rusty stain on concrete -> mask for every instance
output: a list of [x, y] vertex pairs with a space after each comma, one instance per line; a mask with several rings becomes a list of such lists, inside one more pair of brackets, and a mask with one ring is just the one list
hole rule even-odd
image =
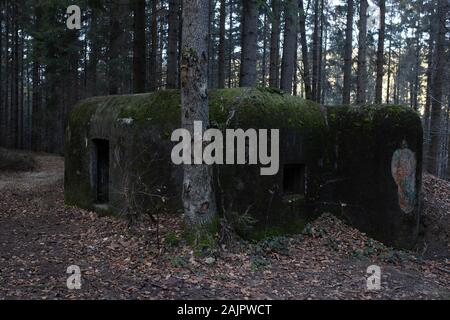
[[402, 211], [406, 213], [410, 213], [414, 211], [416, 200], [416, 174], [417, 162], [415, 153], [410, 150], [406, 141], [403, 141], [402, 148], [395, 151], [392, 158], [391, 167], [392, 175], [398, 187], [399, 204]]

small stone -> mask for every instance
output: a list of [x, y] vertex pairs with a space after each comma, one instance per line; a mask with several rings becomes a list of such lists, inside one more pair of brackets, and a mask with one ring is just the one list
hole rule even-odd
[[214, 258], [210, 257], [209, 257], [205, 259], [205, 263], [210, 265], [214, 263], [216, 260]]

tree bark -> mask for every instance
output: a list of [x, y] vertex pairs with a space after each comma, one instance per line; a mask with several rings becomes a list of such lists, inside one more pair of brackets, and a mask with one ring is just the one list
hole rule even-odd
[[257, 63], [257, 33], [258, 11], [258, 0], [245, 0], [243, 3], [243, 9], [242, 16], [243, 14], [241, 45], [241, 57], [240, 80], [240, 87], [252, 87], [256, 85], [257, 77], [256, 67]]
[[357, 87], [357, 104], [362, 105], [366, 103], [367, 87], [367, 18], [368, 0], [360, 0], [360, 9], [359, 32], [359, 39], [358, 62]]
[[319, 97], [318, 89], [319, 75], [319, 33], [320, 29], [319, 14], [320, 16], [319, 8], [320, 8], [319, 4], [319, 0], [315, 0], [314, 8], [314, 27], [313, 31], [312, 58], [313, 67], [312, 78], [312, 100], [318, 101]]
[[421, 64], [421, 36], [422, 38], [421, 23], [420, 21], [421, 17], [421, 9], [419, 9], [419, 21], [417, 22], [416, 33], [416, 40], [415, 49], [416, 53], [415, 57], [414, 76], [414, 85], [413, 106], [414, 110], [418, 112], [419, 110], [419, 92], [421, 88], [420, 74]]
[[1, 0], [0, 5], [0, 146], [3, 146], [5, 142], [4, 139], [4, 130], [5, 124], [4, 126], [5, 114], [4, 104], [3, 75], [3, 40], [4, 28], [3, 30], [4, 16], [5, 2]]
[[353, 38], [353, 31], [354, 9], [354, 0], [347, 0], [347, 14], [346, 35], [345, 46], [344, 61], [344, 65], [343, 96], [343, 104], [348, 105], [351, 103], [351, 78], [352, 72]]
[[225, 52], [225, 44], [226, 38], [225, 40], [226, 28], [226, 0], [220, 0], [220, 14], [219, 31], [219, 35], [218, 70], [218, 88], [221, 89], [225, 88], [225, 59], [226, 61]]
[[391, 70], [392, 62], [392, 37], [389, 41], [388, 58], [388, 71], [387, 82], [387, 86], [386, 103], [388, 104], [390, 103], [391, 87], [391, 82], [392, 68]]
[[325, 15], [324, 0], [321, 0], [320, 5], [320, 31], [318, 61], [318, 67], [317, 88], [317, 95], [316, 102], [321, 103], [322, 94], [323, 76], [323, 55], [324, 35], [325, 19]]
[[268, 43], [267, 45], [268, 35], [268, 21], [267, 13], [264, 13], [263, 28], [263, 36], [262, 34], [263, 40], [263, 51], [262, 60], [261, 83], [262, 87], [266, 87], [267, 77], [267, 51]]
[[229, 64], [228, 69], [228, 87], [231, 88], [233, 84], [233, 57], [234, 49], [233, 28], [234, 28], [233, 19], [234, 9], [233, 4], [233, 0], [230, 0], [229, 3], [230, 3], [229, 8], [230, 12], [229, 17], [229, 40], [228, 38], [229, 43], [229, 47], [228, 56], [229, 54], [228, 61]]
[[386, 27], [385, 21], [386, 17], [386, 5], [385, 0], [379, 0], [380, 16], [380, 27], [378, 35], [378, 40], [377, 63], [376, 87], [375, 92], [376, 92], [375, 97], [375, 104], [382, 104], [383, 88], [384, 66], [385, 63], [384, 54], [385, 31]]
[[145, 0], [133, 0], [134, 22], [133, 56], [133, 93], [142, 93], [145, 91], [146, 69], [146, 48], [145, 25], [145, 6], [146, 8]]
[[[210, 4], [210, 0], [184, 0], [183, 9], [183, 39], [181, 63], [181, 85], [182, 119], [183, 127], [189, 131], [194, 139], [194, 121], [201, 121], [204, 129], [209, 127], [208, 90], [208, 16]], [[208, 234], [216, 218], [216, 204], [213, 190], [212, 167], [203, 164], [201, 165], [185, 165], [184, 169], [183, 192], [182, 198], [188, 226], [193, 230], [198, 241]]]
[[428, 159], [428, 155], [430, 143], [430, 124], [431, 108], [432, 96], [433, 80], [434, 60], [435, 46], [436, 32], [437, 28], [436, 25], [437, 21], [436, 16], [435, 7], [432, 7], [430, 14], [430, 23], [429, 34], [428, 49], [427, 64], [428, 64], [426, 73], [427, 81], [426, 98], [424, 110], [424, 132], [425, 154], [424, 158], [425, 162], [424, 166], [427, 167]]
[[12, 75], [13, 79], [11, 83], [12, 85], [12, 101], [11, 105], [12, 107], [11, 128], [12, 146], [17, 149], [19, 148], [19, 113], [20, 115], [19, 106], [19, 42], [19, 28], [18, 21], [19, 17], [18, 6], [17, 2], [13, 2], [13, 46], [12, 57], [13, 71]]
[[[40, 63], [41, 53], [39, 49], [39, 45], [36, 35], [33, 38], [33, 52], [32, 75], [32, 120], [31, 125], [32, 135], [32, 139], [31, 143], [34, 150], [41, 150], [42, 146], [41, 147], [42, 139], [41, 124], [40, 87]], [[34, 27], [35, 33], [39, 32], [41, 28], [42, 11], [40, 6], [36, 5], [34, 9], [35, 13]]]
[[151, 12], [151, 48], [149, 66], [150, 75], [149, 80], [149, 89], [152, 93], [157, 90], [157, 72], [156, 74], [157, 64], [158, 41], [158, 17], [157, 6], [158, 0], [151, 0], [152, 7]]
[[446, 63], [445, 60], [445, 45], [446, 23], [446, 17], [448, 9], [447, 0], [438, 0], [437, 18], [439, 22], [438, 29], [438, 35], [436, 41], [435, 64], [433, 80], [431, 111], [430, 136], [430, 146], [428, 166], [428, 172], [434, 175], [438, 175], [438, 158], [441, 139], [440, 135], [441, 123], [441, 118], [443, 103], [443, 87], [445, 78], [442, 72], [445, 68]]
[[97, 8], [93, 8], [91, 14], [90, 27], [87, 35], [91, 51], [89, 56], [89, 60], [87, 66], [87, 80], [89, 91], [88, 96], [96, 96], [98, 92], [97, 89], [97, 71], [98, 63], [100, 58], [101, 50], [100, 44], [97, 38], [98, 37], [97, 33], [99, 28], [99, 19], [98, 15], [99, 13]]
[[115, 95], [119, 93], [119, 67], [118, 62], [120, 54], [119, 51], [120, 39], [122, 32], [118, 15], [119, 15], [120, 9], [119, 5], [115, 3], [111, 3], [110, 22], [109, 46], [108, 63], [108, 67], [109, 71], [108, 78], [109, 81], [108, 86], [108, 90], [110, 95]]
[[[447, 147], [447, 172], [446, 179], [450, 181], [450, 128], [449, 124], [450, 120], [450, 77], [447, 71], [447, 81], [448, 85], [447, 98], [447, 121], [448, 119], [447, 128], [447, 136], [448, 140]], [[449, 66], [446, 67], [449, 68]]]
[[293, 81], [295, 61], [296, 42], [297, 32], [297, 22], [298, 18], [297, 11], [297, 0], [287, 0], [285, 4], [285, 29], [283, 51], [280, 88], [287, 93], [292, 94], [293, 85]]
[[178, 88], [178, 52], [179, 26], [179, 22], [180, 0], [169, 0], [169, 8], [168, 25], [169, 29], [168, 34], [168, 44], [167, 67], [167, 76], [166, 85], [167, 89], [173, 89]]
[[312, 99], [311, 92], [310, 66], [309, 63], [308, 54], [308, 50], [306, 34], [306, 13], [305, 13], [303, 0], [299, 0], [300, 17], [299, 21], [299, 25], [301, 41], [302, 50], [303, 72], [303, 79], [305, 86], [305, 95], [306, 99]]
[[270, 51], [270, 56], [269, 79], [269, 86], [275, 88], [279, 88], [279, 61], [280, 39], [280, 0], [272, 0], [272, 26], [271, 30]]

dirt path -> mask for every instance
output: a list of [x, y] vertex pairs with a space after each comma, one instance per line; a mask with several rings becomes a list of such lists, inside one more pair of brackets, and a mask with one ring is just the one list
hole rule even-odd
[[[310, 226], [306, 235], [272, 240], [256, 244], [237, 242], [231, 247], [221, 249], [210, 259], [196, 257], [190, 248], [181, 241], [179, 220], [175, 215], [162, 218], [160, 227], [162, 245], [158, 250], [155, 225], [146, 219], [131, 228], [123, 221], [109, 217], [101, 218], [94, 213], [64, 206], [62, 185], [63, 163], [61, 157], [39, 156], [40, 167], [39, 172], [0, 176], [0, 299], [267, 299], [450, 299], [450, 283], [449, 264], [447, 260], [424, 260], [412, 254], [394, 251], [370, 239], [327, 214]], [[375, 292], [366, 291], [366, 268], [374, 263], [382, 268], [382, 290]], [[66, 270], [69, 265], [79, 265], [82, 272], [82, 289], [73, 291], [66, 289]]]
[[0, 190], [7, 188], [31, 189], [55, 183], [59, 180], [63, 179], [64, 171], [64, 161], [62, 157], [44, 154], [36, 154], [35, 156], [38, 166], [37, 170], [32, 172], [12, 172], [4, 173], [0, 172]]

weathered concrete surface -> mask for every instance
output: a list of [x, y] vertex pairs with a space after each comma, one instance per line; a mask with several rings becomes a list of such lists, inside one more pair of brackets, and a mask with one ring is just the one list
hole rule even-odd
[[[325, 122], [317, 104], [270, 90], [242, 88], [210, 92], [211, 125], [222, 130], [227, 128], [242, 129], [256, 128], [267, 129], [280, 129], [280, 172], [274, 176], [260, 176], [260, 165], [215, 166], [215, 180], [218, 206], [243, 236], [254, 238], [301, 231], [312, 210], [308, 211], [308, 204], [316, 201], [324, 155]], [[67, 203], [95, 210], [95, 196], [92, 161], [94, 149], [93, 139], [105, 139], [110, 141], [110, 193], [109, 212], [124, 213], [132, 190], [147, 187], [146, 193], [153, 196], [139, 199], [150, 210], [162, 210], [173, 213], [181, 210], [180, 197], [182, 181], [182, 167], [173, 165], [170, 158], [172, 148], [176, 144], [169, 141], [173, 130], [180, 128], [180, 97], [178, 91], [165, 91], [152, 94], [92, 98], [79, 104], [71, 115], [67, 130], [65, 184], [65, 198]], [[301, 163], [307, 168], [306, 193], [293, 197], [288, 197], [283, 190], [283, 166]]]
[[360, 108], [346, 107], [329, 107], [327, 119], [329, 127], [331, 157], [334, 168], [330, 174], [333, 182], [327, 185], [328, 198], [337, 203], [332, 209], [345, 218], [354, 226], [389, 245], [407, 248], [414, 246], [418, 233], [420, 214], [420, 194], [422, 179], [422, 128], [420, 117], [410, 108], [399, 106], [373, 106]]
[[[241, 235], [252, 238], [299, 232], [306, 222], [326, 210], [342, 216], [355, 226], [387, 244], [410, 248], [416, 240], [420, 211], [419, 192], [421, 184], [422, 148], [422, 130], [419, 116], [406, 107], [392, 106], [354, 108], [350, 107], [330, 107], [322, 112], [315, 103], [267, 89], [238, 88], [210, 92], [210, 115], [212, 126], [221, 129], [231, 128], [280, 129], [280, 172], [274, 176], [260, 176], [260, 166], [215, 166], [215, 185], [219, 210], [224, 213]], [[145, 185], [146, 196], [139, 197], [138, 202], [151, 211], [180, 212], [182, 167], [173, 165], [169, 156], [174, 145], [170, 140], [172, 131], [180, 127], [180, 97], [178, 91], [163, 91], [158, 93], [128, 96], [98, 97], [81, 102], [70, 116], [66, 140], [65, 198], [67, 203], [94, 210], [95, 196], [92, 161], [94, 149], [93, 139], [105, 139], [110, 141], [110, 199], [107, 209], [114, 213], [130, 213], [127, 209], [131, 193]], [[304, 166], [305, 194], [289, 195], [283, 190], [283, 168], [290, 165]]]

